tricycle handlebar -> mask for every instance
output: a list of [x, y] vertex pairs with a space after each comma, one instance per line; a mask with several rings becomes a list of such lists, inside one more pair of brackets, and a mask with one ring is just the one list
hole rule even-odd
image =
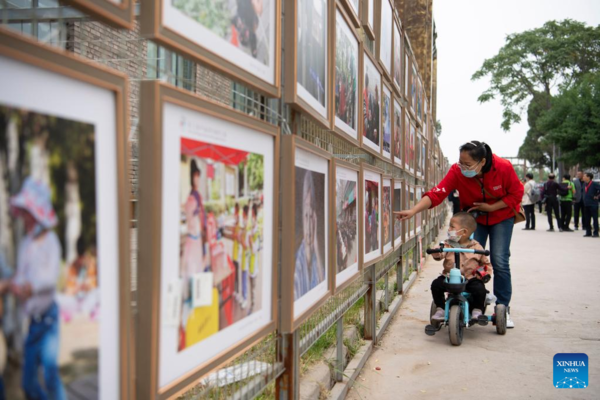
[[482, 250], [484, 251], [472, 249], [454, 248], [437, 248], [435, 249], [427, 249], [426, 252], [427, 254], [442, 253], [467, 253], [478, 254], [482, 255], [489, 256], [490, 254], [489, 250]]

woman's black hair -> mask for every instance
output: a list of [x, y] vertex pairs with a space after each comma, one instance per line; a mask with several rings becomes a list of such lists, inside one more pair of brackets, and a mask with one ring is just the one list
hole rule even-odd
[[484, 142], [475, 141], [471, 141], [466, 143], [459, 148], [460, 152], [466, 151], [473, 160], [478, 162], [485, 158], [486, 162], [482, 169], [482, 173], [486, 173], [491, 170], [492, 162], [492, 151], [489, 145]]
[[191, 163], [190, 178], [190, 182], [193, 189], [194, 183], [194, 176], [196, 173], [201, 175], [201, 172], [197, 165], [196, 161], [193, 159], [192, 158]]

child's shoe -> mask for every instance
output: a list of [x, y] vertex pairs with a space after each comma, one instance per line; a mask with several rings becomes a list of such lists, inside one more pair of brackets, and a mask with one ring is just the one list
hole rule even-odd
[[479, 309], [473, 309], [471, 318], [474, 320], [476, 320], [482, 315], [482, 311]]
[[436, 310], [435, 314], [431, 317], [431, 320], [438, 321], [445, 321], [445, 310], [439, 307]]

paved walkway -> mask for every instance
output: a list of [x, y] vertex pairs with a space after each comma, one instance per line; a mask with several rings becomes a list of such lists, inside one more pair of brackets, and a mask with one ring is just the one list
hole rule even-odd
[[[347, 399], [479, 399], [600, 399], [600, 239], [584, 238], [581, 230], [573, 233], [545, 232], [548, 227], [546, 215], [537, 214], [537, 231], [523, 231], [524, 223], [517, 225], [513, 233], [511, 266], [513, 281], [512, 316], [516, 326], [504, 336], [497, 335], [495, 329], [491, 324], [486, 327], [475, 326], [466, 331], [462, 345], [456, 348], [450, 344], [446, 327], [432, 337], [424, 335], [424, 327], [428, 322], [431, 300], [430, 283], [441, 272], [441, 264], [429, 258], [423, 270], [377, 348], [373, 352], [356, 384], [349, 394]], [[553, 358], [556, 353], [586, 353], [589, 358], [589, 388], [576, 390], [558, 389], [553, 388]]]

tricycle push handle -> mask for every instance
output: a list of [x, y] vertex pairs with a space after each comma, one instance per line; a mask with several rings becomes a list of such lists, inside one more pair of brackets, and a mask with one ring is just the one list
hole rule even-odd
[[453, 248], [437, 248], [433, 249], [427, 249], [426, 252], [427, 254], [442, 253], [467, 253], [478, 254], [482, 255], [489, 256], [490, 254], [489, 250], [477, 250], [473, 249]]

